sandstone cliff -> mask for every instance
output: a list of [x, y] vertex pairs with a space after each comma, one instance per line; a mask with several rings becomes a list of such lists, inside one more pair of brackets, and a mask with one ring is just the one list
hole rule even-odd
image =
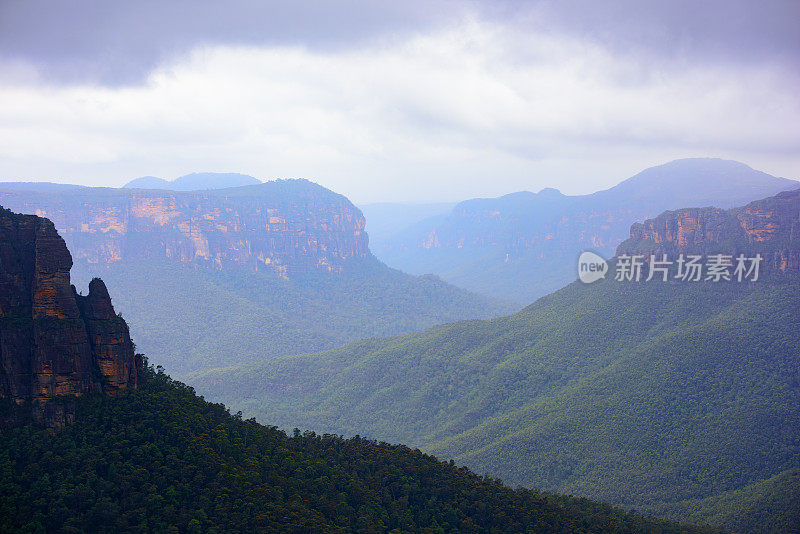
[[127, 326], [115, 313], [105, 286], [99, 278], [92, 281], [87, 296], [78, 295], [70, 282], [71, 254], [50, 220], [36, 216], [15, 214], [0, 207], [0, 397], [26, 411], [30, 409], [34, 418], [51, 426], [58, 426], [70, 421], [73, 415], [69, 402], [52, 402], [55, 397], [72, 397], [89, 392], [102, 392], [113, 395], [128, 387], [136, 387], [141, 364], [135, 355]]
[[216, 268], [233, 265], [253, 270], [270, 270], [286, 278], [291, 272], [313, 270], [340, 271], [344, 262], [353, 257], [362, 258], [369, 255], [364, 215], [344, 197], [305, 180], [282, 180], [257, 185], [206, 191], [166, 191], [131, 189], [77, 188], [59, 192], [44, 191], [0, 190], [0, 203], [18, 212], [35, 214], [51, 219], [67, 243], [75, 259], [98, 264], [106, 264], [129, 260], [162, 258]]
[[765, 258], [763, 264], [766, 269], [781, 271], [800, 271], [800, 189], [781, 193], [775, 196], [752, 202], [742, 207], [726, 210], [715, 208], [692, 208], [666, 212], [653, 219], [632, 225], [629, 239], [618, 247], [617, 254], [666, 254], [671, 257], [680, 254], [760, 254]]

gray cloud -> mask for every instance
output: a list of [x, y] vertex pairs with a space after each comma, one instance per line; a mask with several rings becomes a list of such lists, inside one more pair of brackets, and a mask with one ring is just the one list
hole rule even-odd
[[627, 51], [644, 53], [659, 57], [682, 57], [686, 59], [746, 61], [796, 60], [800, 55], [800, 35], [797, 22], [800, 18], [800, 3], [795, 0], [676, 0], [662, 1], [616, 0], [601, 2], [590, 0], [543, 0], [539, 2], [510, 2], [506, 4], [505, 15], [514, 14], [521, 24], [577, 35], [584, 39], [593, 40], [618, 52]]
[[678, 1], [657, 2], [566, 0], [458, 2], [447, 0], [392, 2], [236, 2], [232, 3], [68, 1], [58, 2], [0, 0], [0, 180], [52, 179], [94, 185], [119, 185], [137, 176], [150, 174], [170, 178], [195, 171], [239, 171], [263, 178], [307, 177], [362, 202], [392, 199], [449, 200], [555, 186], [572, 193], [596, 191], [646, 167], [680, 157], [715, 156], [738, 159], [769, 172], [790, 177], [800, 175], [800, 102], [796, 97], [800, 2]]
[[346, 46], [354, 46], [382, 35], [427, 28], [458, 11], [454, 3], [446, 1], [368, 2], [355, 0], [335, 1], [280, 1], [232, 0], [224, 2], [209, 2], [189, 0], [163, 1], [74, 0], [68, 1], [26, 0], [4, 0], [0, 5], [0, 54], [7, 60], [15, 60], [33, 64], [47, 80], [58, 82], [98, 82], [109, 86], [141, 82], [150, 70], [171, 56], [184, 53], [199, 45], [227, 44], [240, 45], [298, 45], [313, 48], [337, 49]]
[[800, 2], [793, 0], [757, 0], [664, 1], [618, 0], [599, 2], [593, 0], [483, 1], [456, 2], [452, 0], [360, 1], [274, 1], [234, 0], [229, 2], [76, 0], [69, 1], [5, 0], [0, 3], [0, 58], [34, 66], [45, 80], [56, 83], [91, 82], [114, 86], [139, 83], [160, 63], [200, 45], [228, 44], [263, 45], [297, 45], [313, 49], [337, 50], [363, 46], [393, 35], [427, 31], [449, 24], [470, 13], [489, 21], [507, 24], [524, 31], [553, 32], [580, 37], [616, 51], [649, 56], [652, 61], [745, 61], [796, 62], [800, 56], [800, 32], [796, 31], [800, 13]]

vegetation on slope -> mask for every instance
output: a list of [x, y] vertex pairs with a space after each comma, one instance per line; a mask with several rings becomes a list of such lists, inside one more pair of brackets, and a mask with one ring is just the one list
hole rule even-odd
[[665, 506], [657, 510], [660, 515], [668, 515], [688, 522], [702, 521], [723, 526], [735, 532], [767, 532], [796, 533], [800, 532], [800, 468], [795, 468], [737, 490], [699, 500], [691, 500]]
[[576, 283], [507, 318], [451, 324], [392, 339], [361, 341], [337, 350], [210, 372], [191, 379], [200, 391], [275, 423], [407, 442], [510, 482], [593, 497], [621, 505], [670, 512], [669, 504], [709, 498], [745, 488], [800, 464], [800, 285], [795, 277], [739, 284], [621, 283], [607, 280], [588, 286]]
[[492, 479], [483, 478], [410, 448], [356, 438], [345, 440], [335, 436], [296, 432], [292, 439], [280, 431], [228, 413], [222, 405], [210, 404], [195, 396], [192, 389], [150, 368], [143, 386], [118, 398], [91, 396], [80, 399], [76, 423], [53, 433], [31, 425], [5, 429], [0, 435], [0, 532], [431, 532], [699, 532], [703, 530], [649, 519], [586, 500], [562, 497], [530, 490], [513, 490]]
[[329, 349], [363, 337], [393, 335], [423, 329], [439, 323], [475, 317], [492, 317], [511, 311], [510, 305], [473, 294], [445, 283], [433, 276], [414, 277], [389, 268], [371, 257], [350, 260], [344, 273], [295, 273], [287, 280], [269, 272], [254, 272], [229, 268], [219, 271], [165, 261], [122, 262], [104, 267], [77, 262], [72, 269], [73, 283], [80, 287], [93, 276], [100, 274], [114, 296], [114, 306], [125, 316], [138, 347], [154, 362], [163, 366], [177, 376], [193, 371], [260, 360], [276, 356]]

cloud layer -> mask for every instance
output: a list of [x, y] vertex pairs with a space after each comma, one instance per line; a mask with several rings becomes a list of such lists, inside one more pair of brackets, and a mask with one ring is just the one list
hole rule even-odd
[[[364, 36], [374, 30], [367, 45], [217, 42], [191, 46], [181, 54], [160, 56], [141, 81], [122, 84], [48, 78], [40, 66], [20, 59], [0, 84], [0, 179], [52, 179], [98, 185], [119, 185], [136, 176], [150, 174], [170, 178], [193, 171], [239, 171], [265, 178], [307, 177], [362, 202], [384, 200], [446, 200], [552, 186], [577, 194], [609, 186], [645, 167], [679, 157], [715, 156], [739, 159], [774, 174], [800, 176], [800, 102], [795, 96], [800, 76], [791, 68], [792, 42], [774, 44], [771, 54], [722, 55], [705, 45], [705, 56], [663, 51], [659, 40], [626, 48], [621, 37], [612, 39], [560, 26], [549, 4], [543, 3], [520, 19], [508, 18], [507, 12], [465, 13], [445, 24], [399, 23], [387, 32], [381, 20], [365, 22]], [[541, 19], [553, 23], [541, 29]]]

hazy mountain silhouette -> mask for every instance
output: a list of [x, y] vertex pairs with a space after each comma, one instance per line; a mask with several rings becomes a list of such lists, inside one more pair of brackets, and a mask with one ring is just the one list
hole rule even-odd
[[418, 222], [403, 232], [374, 246], [375, 255], [390, 265], [410, 273], [433, 273], [452, 283], [473, 291], [526, 304], [575, 280], [575, 263], [582, 250], [592, 250], [606, 257], [613, 255], [615, 248], [628, 237], [628, 229], [633, 222], [655, 216], [665, 210], [687, 207], [713, 206], [727, 208], [798, 187], [798, 182], [769, 175], [738, 162], [718, 159], [700, 158], [679, 160], [645, 170], [609, 189], [588, 195], [566, 196], [553, 189], [546, 189], [538, 193], [520, 192], [496, 198], [467, 200], [456, 205], [449, 214]]
[[182, 176], [171, 181], [152, 176], [140, 177], [125, 184], [123, 188], [156, 189], [162, 189], [180, 191], [219, 189], [259, 184], [261, 181], [251, 176], [238, 173], [217, 173], [205, 172], [203, 173], [193, 173]]

